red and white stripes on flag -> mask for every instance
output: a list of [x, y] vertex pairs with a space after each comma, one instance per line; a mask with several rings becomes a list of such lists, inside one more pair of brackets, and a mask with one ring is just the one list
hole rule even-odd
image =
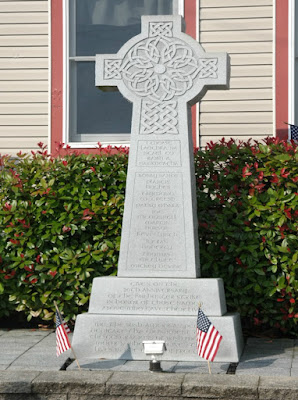
[[197, 349], [198, 355], [205, 359], [205, 360], [213, 362], [218, 350], [222, 337], [199, 307], [198, 313], [197, 324], [197, 331], [196, 335], [197, 343]]
[[61, 354], [67, 350], [71, 348], [70, 342], [67, 334], [70, 333], [70, 330], [66, 323], [60, 318], [58, 311], [56, 311], [56, 351], [57, 357]]

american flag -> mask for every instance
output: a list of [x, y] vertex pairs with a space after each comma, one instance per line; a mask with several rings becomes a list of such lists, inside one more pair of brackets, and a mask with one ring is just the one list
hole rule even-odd
[[196, 335], [197, 341], [197, 349], [198, 355], [208, 361], [213, 361], [217, 353], [222, 337], [209, 320], [201, 309], [199, 308], [198, 312], [197, 325], [197, 331]]
[[69, 343], [68, 333], [70, 333], [70, 330], [68, 326], [60, 317], [58, 311], [56, 311], [56, 351], [57, 357], [61, 354], [67, 350], [71, 348], [70, 341]]
[[291, 136], [291, 140], [298, 141], [298, 126], [290, 124], [290, 130]]

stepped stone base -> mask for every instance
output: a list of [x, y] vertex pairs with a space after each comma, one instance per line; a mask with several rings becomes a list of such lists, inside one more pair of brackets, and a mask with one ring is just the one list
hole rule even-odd
[[[78, 316], [76, 323], [72, 344], [78, 358], [109, 359], [144, 360], [150, 358], [143, 353], [142, 344], [143, 340], [162, 340], [166, 342], [167, 350], [160, 359], [171, 361], [198, 361], [199, 357], [196, 352], [196, 316], [188, 316], [118, 315], [107, 315], [86, 313]], [[220, 362], [238, 362], [243, 349], [243, 341], [239, 314], [231, 313], [224, 316], [209, 318], [223, 337], [215, 361]]]
[[160, 360], [177, 361], [196, 361], [200, 360], [196, 350], [196, 334], [198, 303], [201, 303], [205, 313], [223, 337], [215, 361], [222, 362], [238, 362], [243, 349], [243, 341], [239, 314], [226, 314], [226, 306], [224, 288], [222, 279], [166, 278], [99, 277], [94, 279], [88, 313], [79, 315], [77, 319], [72, 343], [78, 358], [144, 360], [150, 358], [143, 353], [142, 342], [146, 340], [162, 340], [166, 342], [167, 350]]
[[196, 316], [198, 312], [198, 303], [200, 302], [205, 314], [209, 316], [221, 316], [227, 312], [226, 305], [223, 281], [222, 279], [198, 279], [192, 278], [188, 279], [176, 278], [137, 278], [115, 277], [100, 277], [93, 280], [92, 290], [89, 308], [89, 313], [94, 314], [108, 314], [155, 315]]

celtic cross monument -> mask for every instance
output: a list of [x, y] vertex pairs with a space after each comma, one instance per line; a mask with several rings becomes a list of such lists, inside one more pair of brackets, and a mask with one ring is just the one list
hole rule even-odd
[[94, 279], [88, 313], [78, 316], [73, 341], [78, 357], [124, 359], [146, 359], [142, 349], [142, 340], [166, 340], [167, 350], [163, 357], [168, 360], [197, 361], [195, 338], [198, 301], [203, 303], [203, 309], [223, 336], [223, 340], [217, 355], [217, 361], [238, 361], [243, 346], [239, 314], [227, 314], [223, 284], [221, 279], [196, 279], [200, 277], [196, 206], [196, 190], [193, 161], [193, 148], [190, 115], [190, 107], [202, 98], [208, 89], [228, 89], [228, 55], [224, 53], [206, 53], [198, 42], [182, 32], [183, 19], [179, 16], [143, 16], [142, 21], [142, 33], [129, 40], [115, 55], [96, 55], [96, 85], [104, 90], [117, 87], [124, 97], [133, 103], [131, 139], [118, 272], [118, 277], [102, 277]]
[[205, 53], [200, 44], [182, 32], [182, 20], [180, 16], [172, 17], [142, 17], [142, 33], [128, 41], [116, 55], [96, 55], [96, 87], [117, 86], [122, 94], [133, 103], [133, 109], [129, 166], [118, 276], [133, 276], [178, 277], [199, 277], [199, 268], [195, 191], [193, 165], [191, 131], [189, 127], [188, 112], [190, 106], [202, 98], [208, 88], [228, 88], [228, 57], [226, 53]]

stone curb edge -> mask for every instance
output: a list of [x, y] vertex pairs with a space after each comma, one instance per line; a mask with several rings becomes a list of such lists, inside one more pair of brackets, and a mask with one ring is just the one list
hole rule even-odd
[[139, 400], [152, 399], [218, 399], [273, 400], [298, 400], [298, 378], [225, 375], [207, 375], [192, 373], [181, 374], [138, 372], [88, 371], [1, 371], [0, 378], [0, 399], [15, 399], [18, 393], [18, 398], [45, 398], [53, 400], [58, 399], [72, 400], [89, 398], [120, 399], [135, 399]]

